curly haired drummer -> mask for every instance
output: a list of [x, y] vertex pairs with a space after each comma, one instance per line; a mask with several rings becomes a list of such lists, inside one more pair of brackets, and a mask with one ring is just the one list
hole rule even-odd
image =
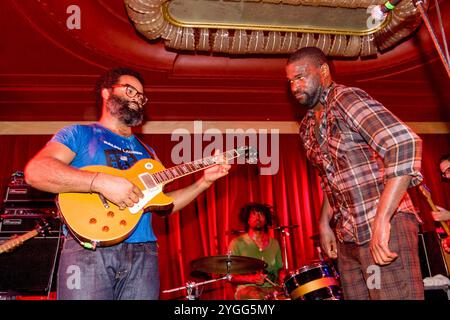
[[271, 209], [268, 205], [256, 203], [247, 203], [240, 211], [240, 219], [245, 224], [246, 232], [232, 240], [229, 245], [229, 251], [232, 255], [245, 256], [260, 259], [267, 263], [266, 269], [262, 272], [247, 274], [233, 275], [232, 279], [232, 283], [236, 285], [235, 295], [235, 299], [240, 300], [245, 300], [249, 299], [262, 300], [268, 296], [279, 290], [277, 283], [282, 277], [281, 271], [283, 266], [280, 246], [277, 240], [271, 237], [268, 232], [268, 228], [272, 225]]

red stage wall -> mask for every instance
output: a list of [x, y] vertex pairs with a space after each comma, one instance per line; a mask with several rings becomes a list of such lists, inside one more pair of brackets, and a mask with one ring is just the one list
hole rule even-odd
[[[297, 135], [280, 135], [280, 164], [278, 173], [272, 176], [259, 174], [258, 165], [244, 164], [235, 164], [227, 177], [220, 180], [183, 210], [165, 218], [154, 216], [154, 228], [159, 240], [159, 249], [161, 281], [161, 290], [175, 288], [186, 285], [186, 281], [204, 281], [190, 277], [191, 270], [189, 265], [192, 260], [200, 257], [226, 254], [227, 245], [234, 235], [229, 233], [233, 230], [242, 230], [243, 226], [238, 219], [238, 209], [248, 201], [259, 201], [273, 205], [275, 213], [274, 225], [298, 225], [299, 227], [291, 230], [287, 243], [287, 254], [289, 269], [295, 269], [317, 258], [310, 236], [316, 233], [322, 195], [315, 171], [307, 161]], [[17, 170], [23, 170], [25, 164], [46, 142], [51, 136], [35, 135], [31, 136], [0, 136], [0, 169], [1, 185], [0, 189], [3, 195], [11, 173]], [[438, 160], [443, 153], [450, 151], [450, 135], [421, 135], [424, 144], [422, 171], [425, 177], [425, 182], [431, 190], [436, 204], [450, 208], [450, 183], [442, 183], [437, 166]], [[172, 142], [170, 135], [144, 135], [143, 140], [153, 147], [166, 167], [172, 166], [170, 154], [173, 146], [179, 142]], [[424, 230], [431, 230], [434, 225], [430, 217], [428, 205], [415, 187], [410, 193], [424, 220]], [[229, 292], [222, 281], [204, 287], [202, 299], [218, 299], [229, 298]], [[188, 176], [172, 183], [167, 189], [178, 188], [191, 183], [198, 177]], [[162, 294], [161, 299], [171, 299], [184, 298], [185, 290], [170, 294]], [[281, 242], [279, 231], [275, 231], [273, 235]]]

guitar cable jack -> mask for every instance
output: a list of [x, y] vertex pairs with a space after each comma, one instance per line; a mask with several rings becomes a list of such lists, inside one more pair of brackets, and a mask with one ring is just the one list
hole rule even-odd
[[93, 242], [95, 241], [91, 242], [80, 242], [81, 245], [86, 249], [95, 250], [97, 245], [97, 242]]

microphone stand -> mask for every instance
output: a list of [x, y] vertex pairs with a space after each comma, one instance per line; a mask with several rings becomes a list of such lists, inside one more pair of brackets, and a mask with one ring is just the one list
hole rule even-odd
[[284, 268], [287, 272], [289, 270], [287, 254], [287, 244], [286, 237], [291, 235], [289, 234], [288, 230], [287, 232], [288, 226], [282, 226], [274, 229], [280, 230], [282, 238], [282, 242], [284, 259]]
[[[226, 266], [227, 271], [226, 275], [220, 278], [216, 279], [209, 280], [197, 283], [192, 281], [186, 283], [186, 286], [179, 287], [174, 289], [164, 290], [163, 293], [169, 293], [181, 290], [186, 289], [187, 294], [186, 296], [187, 300], [196, 300], [200, 295], [198, 287], [203, 285], [220, 281], [225, 280], [231, 281], [232, 277], [231, 272], [231, 266], [232, 262], [231, 257], [231, 251], [229, 251], [227, 255]], [[192, 294], [194, 288], [195, 288], [195, 292], [196, 293]]]
[[450, 79], [450, 59], [447, 46], [445, 34], [441, 19], [441, 17], [438, 3], [436, 0], [436, 7], [439, 19], [443, 41], [446, 52], [446, 57], [439, 44], [439, 42], [435, 34], [432, 26], [427, 15], [423, 6], [423, 0], [416, 0], [415, 4], [419, 11], [423, 19], [431, 37], [438, 52], [440, 58], [446, 70], [448, 76]]

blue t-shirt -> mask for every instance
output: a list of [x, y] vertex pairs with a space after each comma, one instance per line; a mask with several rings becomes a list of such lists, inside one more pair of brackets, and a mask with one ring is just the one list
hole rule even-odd
[[[98, 124], [93, 124], [89, 125], [72, 125], [63, 128], [54, 135], [51, 141], [56, 141], [63, 144], [73, 151], [76, 155], [70, 165], [77, 168], [94, 165], [100, 165], [107, 166], [122, 170], [130, 168], [138, 161], [145, 158], [155, 158], [156, 156], [153, 149], [149, 148], [153, 154], [150, 154], [134, 135], [127, 137], [121, 136]], [[143, 214], [135, 229], [125, 241], [130, 243], [156, 241], [156, 237], [153, 231], [152, 224], [152, 214], [149, 212]]]

